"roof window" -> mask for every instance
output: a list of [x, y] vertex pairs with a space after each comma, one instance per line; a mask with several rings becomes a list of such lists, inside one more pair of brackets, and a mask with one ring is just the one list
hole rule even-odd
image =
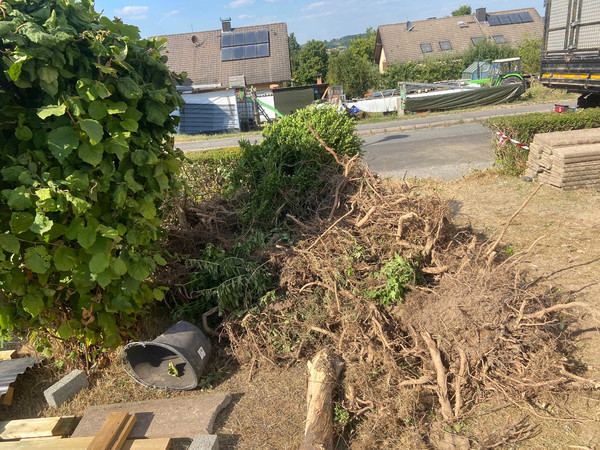
[[422, 53], [429, 53], [433, 52], [433, 49], [431, 43], [421, 43], [420, 45]]
[[440, 49], [443, 51], [447, 51], [452, 50], [452, 47], [450, 41], [446, 40], [439, 42]]

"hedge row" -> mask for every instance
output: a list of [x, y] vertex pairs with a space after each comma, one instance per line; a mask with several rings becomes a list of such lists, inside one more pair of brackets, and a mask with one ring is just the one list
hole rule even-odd
[[[497, 117], [489, 119], [483, 123], [494, 131], [498, 131], [528, 146], [531, 144], [536, 134], [559, 131], [565, 131], [600, 127], [600, 108], [591, 108], [586, 110], [569, 111], [559, 114], [554, 112], [548, 113], [534, 113], [521, 115]], [[494, 150], [496, 157], [495, 163], [499, 168], [501, 172], [516, 175], [522, 174], [525, 170], [529, 152], [507, 141], [501, 144], [494, 137]]]

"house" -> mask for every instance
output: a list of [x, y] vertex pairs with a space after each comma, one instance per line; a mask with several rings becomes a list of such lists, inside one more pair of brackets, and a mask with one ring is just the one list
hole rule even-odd
[[405, 63], [409, 61], [421, 61], [427, 57], [438, 57], [447, 54], [464, 52], [478, 41], [485, 38], [494, 40], [499, 43], [519, 44], [525, 37], [542, 38], [544, 23], [535, 8], [526, 8], [514, 10], [487, 13], [486, 8], [478, 8], [475, 14], [448, 17], [439, 19], [435, 18], [419, 21], [385, 25], [379, 25], [376, 38], [375, 61], [382, 74], [391, 63]]
[[292, 77], [288, 43], [287, 24], [281, 23], [232, 28], [230, 19], [222, 19], [222, 28], [217, 30], [157, 36], [166, 40], [167, 65], [171, 71], [178, 73], [187, 72], [187, 77], [183, 86], [177, 88], [183, 93], [185, 105], [178, 113], [180, 117], [179, 132], [188, 134], [236, 131], [249, 127], [255, 120], [254, 102], [248, 100], [247, 87], [259, 91], [285, 87], [291, 84]]
[[286, 23], [277, 23], [262, 25], [232, 28], [230, 19], [222, 19], [222, 28], [217, 30], [156, 36], [167, 40], [166, 44], [167, 64], [170, 70], [178, 73], [187, 72], [187, 78], [184, 84], [196, 90], [212, 90], [239, 87], [241, 79], [248, 86], [253, 86], [258, 90], [287, 86], [292, 80]]

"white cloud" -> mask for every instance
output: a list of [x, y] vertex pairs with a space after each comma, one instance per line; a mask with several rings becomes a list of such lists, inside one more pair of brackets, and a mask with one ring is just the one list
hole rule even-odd
[[280, 0], [264, 0], [268, 3], [275, 3], [279, 1]]
[[245, 14], [240, 14], [242, 15], [238, 15], [238, 19], [242, 20], [255, 18], [257, 16]]
[[230, 2], [228, 6], [230, 8], [237, 8], [241, 7], [248, 6], [252, 5], [255, 1], [256, 0], [235, 0], [231, 2]]
[[157, 22], [160, 23], [161, 23], [166, 19], [171, 16], [173, 16], [178, 14], [182, 11], [178, 10], [173, 10], [163, 14], [162, 18]]
[[149, 7], [145, 6], [126, 6], [120, 9], [115, 9], [115, 13], [120, 17], [135, 20], [143, 20], [147, 18], [146, 14], [149, 10]]
[[308, 11], [323, 7], [324, 5], [325, 7], [326, 3], [325, 1], [320, 1], [322, 2], [318, 2], [310, 4], [301, 10], [305, 11]]

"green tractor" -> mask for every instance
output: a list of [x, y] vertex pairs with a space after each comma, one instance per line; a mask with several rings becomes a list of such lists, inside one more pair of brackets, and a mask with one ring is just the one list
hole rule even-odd
[[496, 86], [514, 84], [520, 84], [525, 85], [525, 82], [521, 73], [521, 60], [518, 56], [514, 58], [499, 59], [491, 62], [491, 67], [489, 67], [489, 72], [485, 72], [483, 73], [489, 77], [474, 79], [467, 81], [467, 84], [478, 84], [492, 86]]

